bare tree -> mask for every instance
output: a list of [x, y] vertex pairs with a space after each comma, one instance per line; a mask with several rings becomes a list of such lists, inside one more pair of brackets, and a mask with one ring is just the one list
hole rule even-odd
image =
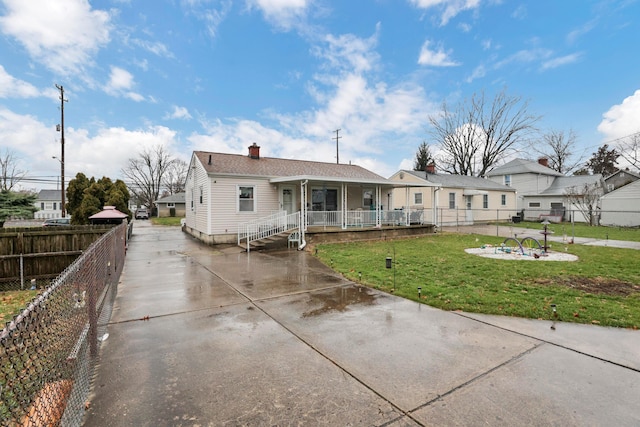
[[151, 208], [158, 197], [164, 181], [165, 175], [175, 160], [171, 158], [165, 150], [163, 146], [159, 145], [151, 149], [146, 149], [141, 152], [137, 158], [130, 158], [126, 167], [122, 169], [122, 173], [127, 179], [129, 188], [135, 199], [144, 206]]
[[567, 132], [553, 129], [542, 135], [543, 143], [531, 143], [531, 149], [543, 157], [548, 159], [550, 168], [562, 174], [569, 174], [576, 169], [584, 162], [584, 158], [575, 158], [575, 149], [577, 137], [572, 128]]
[[522, 101], [521, 97], [510, 96], [503, 89], [491, 102], [487, 100], [484, 93], [474, 94], [471, 99], [460, 103], [451, 111], [444, 102], [441, 113], [437, 116], [430, 116], [429, 121], [432, 127], [430, 132], [434, 139], [439, 142], [443, 155], [440, 160], [444, 170], [455, 174], [477, 176], [484, 176], [491, 167], [511, 152], [535, 130], [535, 123], [541, 118], [528, 113], [529, 101]]
[[565, 194], [568, 200], [570, 206], [575, 206], [580, 212], [590, 225], [597, 225], [598, 204], [599, 200], [603, 193], [603, 189], [602, 186], [595, 183], [585, 183], [584, 185], [578, 186], [570, 187], [565, 190]]
[[631, 135], [621, 141], [619, 145], [619, 155], [634, 168], [638, 171], [640, 171], [640, 132]]
[[14, 152], [8, 149], [4, 149], [2, 154], [0, 156], [0, 191], [12, 191], [22, 179], [26, 176], [27, 172], [19, 169], [18, 166], [18, 160], [16, 157]]
[[185, 188], [186, 178], [188, 170], [188, 164], [183, 160], [179, 159], [175, 159], [166, 171], [163, 184], [166, 190], [168, 195], [184, 192]]

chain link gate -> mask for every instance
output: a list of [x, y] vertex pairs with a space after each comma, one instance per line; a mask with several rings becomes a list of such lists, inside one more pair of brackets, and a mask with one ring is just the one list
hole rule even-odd
[[55, 279], [45, 291], [36, 298], [0, 332], [0, 421], [3, 426], [79, 426], [82, 422], [91, 380], [98, 356], [98, 346], [104, 336], [117, 290], [117, 284], [124, 264], [128, 227], [126, 222], [112, 229], [95, 242]]

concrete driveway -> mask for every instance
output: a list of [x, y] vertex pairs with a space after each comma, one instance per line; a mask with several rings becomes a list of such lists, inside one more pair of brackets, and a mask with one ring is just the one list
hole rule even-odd
[[85, 426], [247, 426], [322, 425], [349, 426], [504, 425], [594, 425], [639, 426], [640, 417], [640, 332], [581, 325], [559, 324], [551, 331], [550, 322], [445, 312], [353, 284], [332, 272], [308, 253], [292, 250], [245, 254], [233, 248], [220, 251], [196, 243], [176, 228], [163, 228], [136, 221], [106, 341], [103, 345]]

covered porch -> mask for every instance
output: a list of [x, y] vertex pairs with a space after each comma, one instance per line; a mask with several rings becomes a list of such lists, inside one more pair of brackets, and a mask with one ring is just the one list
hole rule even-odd
[[388, 226], [433, 225], [436, 219], [435, 210], [431, 208], [409, 209], [411, 208], [393, 209], [393, 188], [407, 187], [405, 206], [409, 206], [409, 192], [406, 184], [395, 183], [387, 180], [370, 180], [301, 176], [295, 177], [280, 177], [269, 180], [279, 189], [280, 210], [288, 213], [300, 211], [300, 227], [305, 230], [319, 227], [345, 230], [351, 228], [377, 228]]

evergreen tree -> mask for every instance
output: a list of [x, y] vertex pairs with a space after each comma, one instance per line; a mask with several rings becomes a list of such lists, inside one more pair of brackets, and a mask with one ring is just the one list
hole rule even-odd
[[5, 220], [12, 217], [33, 219], [33, 213], [39, 209], [34, 204], [37, 199], [37, 195], [35, 194], [22, 192], [15, 192], [6, 190], [2, 190], [0, 193], [0, 225], [1, 227]]
[[429, 146], [424, 140], [420, 145], [416, 154], [416, 158], [415, 158], [413, 170], [416, 171], [426, 171], [428, 164], [435, 162], [429, 148]]

